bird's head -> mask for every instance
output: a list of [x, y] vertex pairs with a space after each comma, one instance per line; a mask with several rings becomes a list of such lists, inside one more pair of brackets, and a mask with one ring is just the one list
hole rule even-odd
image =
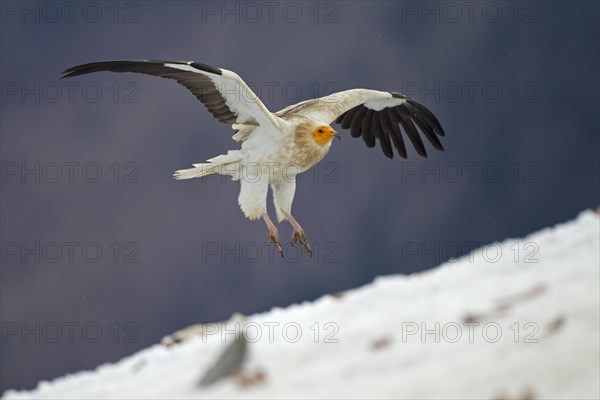
[[341, 140], [341, 138], [335, 130], [329, 126], [317, 126], [312, 133], [313, 138], [317, 143], [321, 145], [325, 145], [331, 142], [334, 137]]

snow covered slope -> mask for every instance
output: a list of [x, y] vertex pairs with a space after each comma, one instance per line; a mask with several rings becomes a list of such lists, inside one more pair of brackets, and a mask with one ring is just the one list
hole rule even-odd
[[[40, 384], [36, 390], [29, 392], [7, 391], [6, 399], [39, 398], [258, 398], [281, 397], [289, 398], [326, 397], [527, 399], [560, 398], [599, 398], [600, 374], [599, 311], [600, 221], [596, 213], [587, 210], [575, 220], [531, 235], [524, 239], [513, 239], [472, 251], [470, 255], [421, 274], [385, 277], [356, 290], [238, 320], [233, 320], [217, 329], [217, 325], [206, 325], [203, 334], [169, 347], [158, 344], [112, 365], [104, 365], [92, 372], [82, 372]], [[247, 352], [241, 374], [220, 380], [211, 385], [201, 386], [200, 381], [226, 348]], [[247, 338], [246, 346], [231, 347], [237, 326]]]

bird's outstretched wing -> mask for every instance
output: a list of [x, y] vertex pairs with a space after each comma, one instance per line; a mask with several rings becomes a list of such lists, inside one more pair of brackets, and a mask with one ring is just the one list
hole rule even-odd
[[427, 158], [427, 153], [417, 127], [432, 145], [435, 149], [443, 151], [443, 147], [438, 136], [446, 136], [440, 123], [430, 110], [423, 105], [398, 93], [392, 92], [384, 92], [366, 89], [354, 89], [335, 93], [328, 96], [302, 102], [288, 107], [276, 113], [277, 116], [286, 119], [296, 116], [307, 118], [329, 124], [335, 122], [341, 124], [342, 129], [349, 129], [352, 137], [362, 137], [367, 146], [371, 148], [375, 146], [375, 139], [379, 140], [382, 151], [389, 158], [393, 157], [392, 142], [401, 158], [407, 158], [406, 148], [401, 129], [408, 138], [419, 155]]
[[268, 110], [257, 96], [237, 74], [231, 71], [193, 62], [153, 60], [147, 61], [107, 61], [90, 63], [72, 67], [64, 71], [65, 75], [61, 78], [66, 78], [101, 71], [141, 73], [175, 80], [193, 93], [219, 121], [230, 124], [267, 125], [278, 126], [277, 118]]

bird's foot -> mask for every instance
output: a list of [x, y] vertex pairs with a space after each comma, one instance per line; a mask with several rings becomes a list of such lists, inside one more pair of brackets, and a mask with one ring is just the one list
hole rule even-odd
[[273, 227], [273, 229], [269, 228], [269, 231], [268, 244], [273, 244], [275, 247], [277, 251], [282, 257], [283, 259], [283, 253], [280, 241], [279, 235], [277, 230]]
[[307, 239], [307, 237], [303, 230], [300, 228], [298, 229], [294, 229], [291, 240], [292, 245], [293, 245], [297, 242], [299, 242], [305, 249], [309, 254], [312, 258], [312, 251]]

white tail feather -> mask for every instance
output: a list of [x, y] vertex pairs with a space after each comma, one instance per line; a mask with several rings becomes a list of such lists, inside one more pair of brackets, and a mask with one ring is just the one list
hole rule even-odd
[[211, 163], [205, 163], [203, 164], [194, 164], [195, 168], [176, 170], [173, 176], [178, 180], [189, 179], [197, 178], [216, 173], [219, 166]]
[[186, 169], [175, 171], [174, 175], [175, 179], [179, 180], [197, 178], [216, 173], [234, 176], [238, 170], [237, 166], [242, 159], [242, 153], [238, 150], [229, 150], [226, 155], [220, 155], [207, 160], [209, 163], [201, 163], [193, 164], [194, 168]]

